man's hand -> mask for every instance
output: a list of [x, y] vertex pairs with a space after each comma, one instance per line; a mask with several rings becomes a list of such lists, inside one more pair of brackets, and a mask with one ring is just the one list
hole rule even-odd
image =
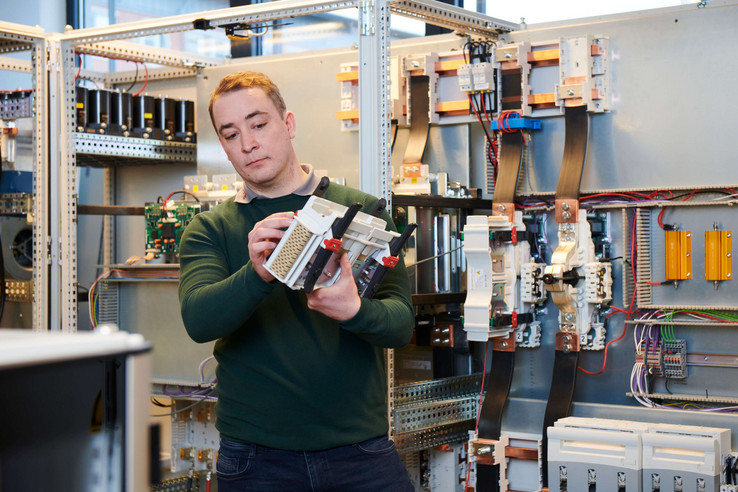
[[361, 306], [361, 302], [356, 285], [353, 278], [351, 265], [345, 252], [340, 259], [341, 274], [339, 279], [331, 286], [317, 289], [307, 295], [307, 307], [338, 321], [345, 321], [354, 317], [358, 312]]
[[294, 219], [294, 212], [281, 212], [270, 215], [256, 224], [252, 230], [248, 235], [248, 246], [249, 256], [253, 266], [258, 275], [266, 282], [272, 282], [275, 278], [264, 267], [270, 253], [275, 249], [277, 244], [285, 234], [285, 229], [288, 228]]

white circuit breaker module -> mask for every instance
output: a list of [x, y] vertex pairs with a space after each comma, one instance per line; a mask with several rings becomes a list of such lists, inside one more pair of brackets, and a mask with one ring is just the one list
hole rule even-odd
[[292, 289], [312, 292], [315, 288], [331, 286], [340, 276], [340, 255], [346, 253], [352, 265], [360, 294], [365, 297], [371, 297], [388, 269], [396, 265], [399, 252], [414, 227], [408, 227], [404, 233], [386, 230], [386, 221], [376, 216], [384, 210], [385, 203], [383, 199], [371, 215], [360, 211], [362, 205], [358, 203], [347, 207], [313, 195], [309, 198], [305, 206], [296, 213], [294, 220], [264, 266], [275, 278]]

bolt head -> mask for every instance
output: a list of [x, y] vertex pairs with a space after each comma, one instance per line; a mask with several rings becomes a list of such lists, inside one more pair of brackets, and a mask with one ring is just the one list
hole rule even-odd
[[562, 209], [565, 210], [565, 211], [570, 209], [570, 205], [566, 202], [562, 204]]
[[499, 211], [504, 212], [506, 210], [506, 206], [504, 205], [499, 205], [498, 208]]
[[562, 218], [565, 220], [569, 220], [571, 216], [571, 214], [569, 212], [565, 211], [562, 214]]

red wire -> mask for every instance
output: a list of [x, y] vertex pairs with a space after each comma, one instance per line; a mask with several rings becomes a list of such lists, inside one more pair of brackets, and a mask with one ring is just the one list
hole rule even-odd
[[588, 199], [593, 198], [605, 196], [617, 196], [627, 198], [634, 200], [637, 198], [631, 195], [637, 195], [642, 197], [645, 199], [651, 199], [651, 196], [636, 192], [629, 192], [632, 194], [620, 193], [613, 192], [611, 193], [600, 193], [582, 196], [581, 195], [580, 200]]
[[139, 91], [134, 94], [133, 95], [133, 96], [137, 96], [141, 94], [146, 87], [147, 85], [149, 76], [147, 67], [145, 63], [142, 63], [144, 67], [145, 71], [145, 80], [143, 85]]
[[[619, 313], [625, 313], [626, 317], [623, 328], [623, 330], [620, 336], [610, 341], [605, 345], [602, 365], [600, 370], [597, 372], [591, 372], [578, 365], [578, 370], [589, 375], [599, 375], [603, 373], [606, 367], [608, 351], [610, 344], [622, 340], [627, 332], [627, 321], [632, 316], [634, 303], [636, 295], [636, 288], [634, 287], [629, 307], [627, 311], [620, 308], [612, 307], [615, 311], [609, 314], [605, 319], [609, 319], [612, 315]], [[635, 216], [633, 222], [633, 226], [631, 229], [631, 268], [634, 281], [636, 285], [635, 262]]]
[[[470, 105], [480, 124], [485, 134], [490, 145], [494, 145], [493, 140], [490, 135], [485, 126], [479, 112], [476, 107], [472, 98], [471, 94], [467, 94], [469, 99]], [[493, 164], [493, 184], [495, 184], [497, 176], [498, 170], [497, 162], [495, 161]]]
[[78, 79], [80, 75], [82, 66], [82, 55], [80, 54], [76, 55], [79, 56], [79, 61], [78, 70], [75, 77], [74, 81], [76, 82]]

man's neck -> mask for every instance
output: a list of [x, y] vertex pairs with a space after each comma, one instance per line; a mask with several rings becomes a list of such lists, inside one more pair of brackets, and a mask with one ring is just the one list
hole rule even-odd
[[288, 195], [292, 193], [303, 185], [309, 179], [309, 175], [297, 161], [294, 166], [290, 166], [288, 175], [282, 175], [276, 178], [274, 183], [269, 183], [265, 186], [256, 187], [245, 183], [255, 194], [268, 198], [275, 198]]

